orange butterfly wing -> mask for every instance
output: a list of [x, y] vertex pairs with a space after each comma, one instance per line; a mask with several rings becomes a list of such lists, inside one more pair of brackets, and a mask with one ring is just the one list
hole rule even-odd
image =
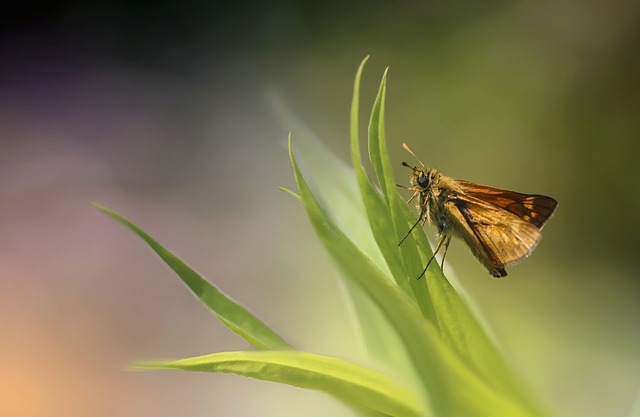
[[550, 197], [542, 195], [530, 194], [524, 194], [512, 191], [498, 189], [473, 183], [466, 181], [457, 181], [464, 189], [466, 194], [477, 199], [498, 207], [514, 214], [524, 220], [533, 224], [540, 229], [553, 213], [557, 205], [557, 201]]
[[466, 233], [459, 233], [475, 255], [495, 277], [507, 276], [504, 266], [519, 262], [528, 256], [534, 249], [541, 238], [540, 229], [552, 214], [558, 204], [554, 199], [540, 195], [530, 195], [478, 185], [464, 181], [459, 181], [465, 191], [445, 203], [448, 220], [457, 226], [453, 230], [464, 230]]

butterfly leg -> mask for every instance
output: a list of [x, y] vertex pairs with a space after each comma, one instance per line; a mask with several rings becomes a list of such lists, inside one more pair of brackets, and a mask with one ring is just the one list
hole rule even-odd
[[[422, 272], [416, 279], [421, 279], [425, 274], [428, 268], [433, 260], [440, 249], [445, 240], [450, 239], [448, 236], [444, 235], [440, 240], [435, 249], [431, 257], [427, 263], [423, 271]], [[448, 240], [446, 245], [447, 247], [448, 245]], [[445, 253], [446, 255], [446, 251], [445, 249]]]
[[406, 201], [407, 204], [411, 202], [418, 194], [419, 196], [419, 191], [414, 187], [410, 187], [399, 184], [396, 184], [396, 186], [402, 188], [412, 191], [414, 191], [414, 193], [411, 198]]
[[418, 219], [400, 241], [398, 244], [399, 247], [402, 244], [415, 228], [419, 224], [424, 225], [427, 219], [426, 216], [426, 208], [423, 208]]
[[447, 239], [444, 245], [444, 250], [441, 262], [441, 269], [445, 268], [444, 267], [444, 263], [445, 259], [448, 249], [451, 240], [451, 236], [447, 236]]
[[416, 222], [409, 230], [405, 235], [400, 241], [398, 244], [399, 247], [406, 239], [408, 237], [418, 224], [420, 224], [422, 220], [420, 217]]

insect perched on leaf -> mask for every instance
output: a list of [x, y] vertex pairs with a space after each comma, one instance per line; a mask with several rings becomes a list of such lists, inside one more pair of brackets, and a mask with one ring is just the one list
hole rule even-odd
[[434, 169], [426, 167], [407, 145], [403, 144], [404, 148], [412, 154], [421, 164], [420, 168], [411, 166], [404, 161], [402, 165], [411, 169], [410, 187], [400, 186], [414, 192], [408, 203], [415, 199], [419, 214], [419, 218], [399, 243], [403, 242], [418, 224], [423, 225], [427, 222], [436, 226], [440, 237], [432, 256], [418, 279], [425, 274], [429, 265], [444, 244], [442, 266], [452, 236], [461, 237], [493, 277], [503, 277], [507, 275], [505, 266], [517, 263], [532, 253], [541, 238], [540, 230], [553, 213], [557, 205], [557, 200], [543, 195], [525, 194], [493, 188], [461, 180], [456, 180], [441, 174]]

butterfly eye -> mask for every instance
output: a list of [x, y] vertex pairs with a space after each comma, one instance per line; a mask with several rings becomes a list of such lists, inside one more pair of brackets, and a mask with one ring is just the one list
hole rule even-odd
[[426, 175], [422, 174], [418, 177], [417, 183], [418, 181], [418, 185], [422, 188], [427, 188], [429, 185], [429, 179]]

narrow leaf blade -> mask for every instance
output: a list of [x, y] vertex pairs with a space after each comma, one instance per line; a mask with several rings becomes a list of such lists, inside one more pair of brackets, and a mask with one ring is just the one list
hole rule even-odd
[[523, 416], [531, 416], [520, 405], [494, 391], [469, 370], [440, 338], [438, 331], [432, 323], [424, 319], [419, 309], [412, 299], [389, 280], [332, 221], [320, 205], [309, 188], [298, 167], [290, 147], [291, 160], [299, 190], [310, 220], [320, 238], [336, 262], [345, 272], [345, 277], [363, 290], [380, 309], [395, 329], [403, 343], [419, 378], [425, 389], [424, 393], [428, 399], [435, 415], [444, 417], [466, 415], [473, 415], [477, 417], [492, 417], [496, 415]]
[[180, 278], [206, 307], [225, 325], [244, 339], [253, 346], [260, 349], [285, 349], [290, 346], [274, 331], [244, 307], [230, 298], [215, 287], [189, 266], [162, 246], [151, 237], [126, 218], [113, 210], [99, 204], [93, 204], [100, 210], [132, 231], [145, 241], [151, 248]]
[[365, 408], [391, 416], [406, 417], [417, 417], [425, 415], [415, 395], [407, 388], [398, 384], [386, 375], [338, 358], [294, 351], [255, 351], [251, 352], [225, 352], [172, 361], [142, 363], [134, 366], [139, 369], [174, 369], [198, 372], [216, 372], [233, 373], [253, 378], [286, 384], [302, 388], [323, 391], [353, 406]]
[[[473, 312], [447, 279], [436, 262], [433, 263], [424, 279], [420, 280], [412, 279], [412, 287], [427, 318], [434, 319], [439, 326], [443, 340], [455, 350], [465, 363], [499, 392], [505, 392], [531, 410], [534, 415], [545, 415], [539, 405], [530, 395], [505, 361], [502, 354], [476, 317], [477, 313]], [[392, 173], [391, 163], [388, 155], [384, 127], [384, 114], [386, 78], [384, 76], [372, 114], [369, 141], [369, 148], [371, 160], [388, 202], [396, 233], [396, 238], [401, 239], [418, 218], [400, 197]], [[409, 273], [416, 278], [432, 254], [431, 247], [422, 228], [416, 228], [400, 247], [403, 260]]]
[[376, 234], [378, 243], [383, 253], [394, 253], [395, 257], [399, 258], [403, 266], [404, 275], [397, 280], [403, 281], [403, 286], [408, 287], [411, 294], [417, 301], [424, 316], [438, 327], [438, 323], [429, 292], [429, 287], [423, 282], [415, 279], [422, 269], [419, 254], [412, 244], [397, 246], [410, 228], [407, 224], [407, 219], [404, 212], [407, 208], [405, 203], [399, 199], [391, 165], [386, 148], [385, 123], [385, 106], [387, 71], [384, 72], [374, 104], [369, 125], [369, 155], [387, 206], [387, 224], [385, 230], [379, 229]]

